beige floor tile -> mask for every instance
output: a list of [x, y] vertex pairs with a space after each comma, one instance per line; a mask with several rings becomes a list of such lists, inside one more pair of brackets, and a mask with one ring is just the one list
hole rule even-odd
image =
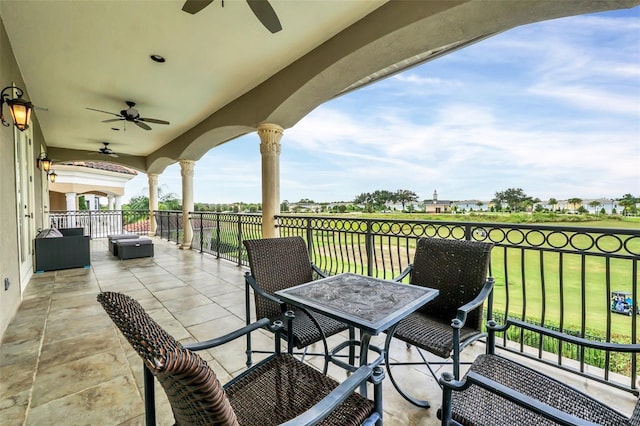
[[[4, 335], [0, 351], [0, 424], [144, 425], [142, 390], [142, 361], [111, 321], [95, 298], [101, 290], [122, 292], [136, 299], [167, 332], [181, 342], [194, 342], [221, 336], [245, 325], [245, 302], [244, 272], [249, 269], [211, 256], [177, 248], [176, 244], [154, 238], [155, 257], [122, 261], [108, 254], [106, 240], [92, 240], [92, 268], [34, 274], [25, 292], [23, 302]], [[411, 367], [394, 367], [394, 375], [404, 388], [432, 402], [432, 409], [423, 409], [412, 406], [397, 393], [388, 378], [383, 383], [385, 425], [437, 425], [436, 411], [440, 404], [441, 392], [437, 383], [426, 371]], [[246, 369], [246, 341], [244, 337], [222, 347], [199, 352], [224, 383]], [[613, 391], [607, 386], [599, 386], [563, 372], [563, 380], [575, 382], [589, 393], [602, 396], [628, 414], [635, 400], [632, 395]], [[173, 425], [170, 407], [160, 386], [156, 383], [156, 405], [158, 425]], [[274, 347], [273, 334], [265, 330], [257, 330], [252, 337], [253, 349], [272, 351]], [[393, 341], [390, 356], [395, 360], [419, 360], [415, 349], [408, 350], [403, 342]], [[481, 343], [463, 351], [463, 356], [470, 360], [485, 349]], [[340, 381], [347, 377], [346, 371], [332, 364], [328, 374]], [[307, 356], [305, 360], [320, 370], [323, 366], [322, 356]], [[329, 338], [330, 348], [347, 338], [347, 332]], [[372, 338], [372, 345], [384, 346], [385, 335]], [[316, 343], [309, 351], [323, 352], [322, 345]], [[267, 355], [254, 354], [254, 363]], [[438, 358], [427, 354], [430, 359]]]

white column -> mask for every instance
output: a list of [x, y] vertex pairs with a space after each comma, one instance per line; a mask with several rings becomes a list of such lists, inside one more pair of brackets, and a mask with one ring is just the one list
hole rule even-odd
[[257, 130], [261, 141], [260, 146], [260, 150], [262, 162], [262, 216], [263, 214], [262, 232], [263, 238], [277, 237], [278, 233], [275, 216], [280, 214], [280, 181], [279, 158], [281, 150], [280, 140], [283, 134], [283, 128], [276, 124], [265, 123], [258, 126]]
[[195, 161], [191, 160], [180, 160], [181, 173], [182, 179], [182, 190], [183, 230], [183, 241], [180, 247], [182, 249], [190, 249], [191, 241], [193, 233], [190, 221], [188, 219], [188, 215], [191, 210], [192, 212], [194, 207], [193, 188], [193, 180], [195, 164]]
[[122, 197], [120, 196], [115, 196], [115, 201], [114, 210], [121, 210], [122, 201]]
[[157, 224], [155, 216], [155, 213], [158, 209], [158, 182], [159, 174], [148, 174], [149, 198], [150, 222], [150, 235], [155, 236], [157, 228]]
[[108, 204], [107, 209], [110, 210], [114, 210], [114, 197], [112, 194], [108, 194], [107, 200], [108, 198]]
[[95, 195], [91, 194], [84, 194], [86, 205], [88, 210], [90, 211], [95, 210]]
[[[66, 211], [68, 212], [72, 212], [76, 210], [76, 193], [65, 193], [66, 201]], [[67, 217], [67, 222], [66, 227], [75, 227], [75, 216], [71, 215]]]
[[69, 211], [75, 211], [76, 209], [76, 193], [65, 193], [66, 201], [66, 210]]

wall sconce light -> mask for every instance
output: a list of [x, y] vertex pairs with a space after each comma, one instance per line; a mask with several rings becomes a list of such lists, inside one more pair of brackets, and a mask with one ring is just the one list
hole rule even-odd
[[37, 159], [37, 167], [45, 172], [49, 172], [50, 168], [52, 164], [52, 160], [48, 158], [47, 154], [43, 152], [40, 155]]
[[[5, 127], [9, 127], [10, 123], [6, 122], [3, 113], [3, 106], [5, 102], [8, 105], [14, 125], [21, 131], [27, 130], [30, 121], [31, 113], [34, 107], [32, 103], [22, 98], [23, 90], [15, 86], [9, 86], [4, 88], [0, 94], [0, 120]], [[4, 93], [12, 89], [15, 89], [17, 94], [17, 98], [9, 99], [9, 93]]]
[[57, 175], [55, 172], [55, 170], [51, 170], [51, 171], [48, 175], [50, 182], [53, 183], [56, 181]]

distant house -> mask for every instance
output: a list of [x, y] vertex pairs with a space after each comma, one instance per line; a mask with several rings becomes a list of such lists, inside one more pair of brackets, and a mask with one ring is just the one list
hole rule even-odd
[[423, 202], [425, 209], [425, 213], [432, 213], [436, 214], [441, 213], [447, 213], [451, 211], [451, 201], [447, 200], [438, 200], [438, 195], [435, 189], [433, 195], [433, 200], [426, 200]]
[[63, 162], [54, 164], [57, 177], [54, 183], [49, 183], [49, 211], [70, 211], [81, 210], [79, 203], [80, 196], [84, 196], [85, 206], [88, 210], [100, 210], [100, 197], [106, 197], [108, 210], [121, 210], [121, 199], [124, 194], [124, 188], [126, 183], [138, 174], [135, 170], [119, 165], [111, 163], [86, 161], [84, 162]]
[[472, 211], [486, 210], [490, 208], [489, 202], [474, 199], [472, 200], [467, 200], [455, 201], [451, 203], [451, 207], [456, 206], [458, 211], [463, 211], [467, 212]]

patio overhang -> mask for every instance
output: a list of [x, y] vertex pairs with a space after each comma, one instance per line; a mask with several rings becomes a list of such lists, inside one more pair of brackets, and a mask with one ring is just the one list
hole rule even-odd
[[[49, 110], [35, 112], [46, 145], [58, 161], [83, 160], [105, 140], [113, 141], [113, 148], [130, 156], [104, 160], [118, 162], [148, 173], [159, 173], [180, 159], [198, 160], [210, 149], [256, 129], [261, 122], [275, 123], [287, 130], [320, 104], [335, 97], [516, 26], [567, 16], [637, 6], [638, 0], [582, 1], [500, 1], [468, 0], [448, 1], [288, 2], [275, 0], [271, 1], [285, 29], [273, 35], [264, 30], [243, 2], [229, 2], [223, 10], [215, 3], [193, 16], [180, 11], [183, 2], [31, 2], [3, 1], [0, 5], [2, 19], [30, 101]], [[129, 122], [101, 123], [112, 116], [91, 111], [87, 107], [115, 113], [124, 108], [124, 100], [135, 100], [142, 115], [168, 120], [169, 126], [151, 124], [153, 131], [144, 131]], [[147, 56], [158, 52], [167, 58], [166, 64], [154, 64]]]

